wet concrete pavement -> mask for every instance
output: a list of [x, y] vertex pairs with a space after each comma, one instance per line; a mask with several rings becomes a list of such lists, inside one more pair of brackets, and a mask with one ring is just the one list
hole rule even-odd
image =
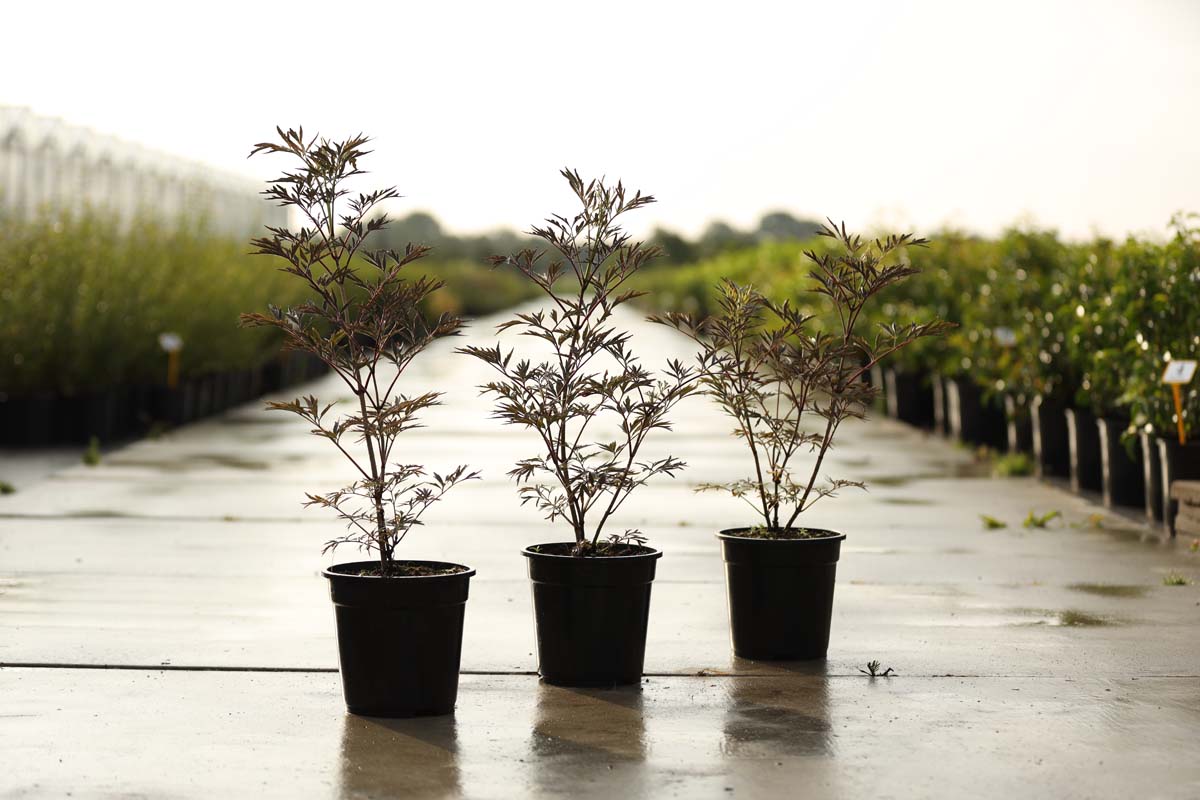
[[[845, 531], [829, 659], [825, 663], [778, 665], [737, 661], [729, 652], [717, 529], [749, 522], [730, 498], [692, 492], [695, 483], [740, 475], [745, 462], [727, 423], [699, 398], [679, 409], [675, 432], [658, 437], [658, 451], [676, 453], [691, 465], [679, 480], [656, 483], [631, 500], [621, 525], [641, 528], [664, 553], [654, 591], [645, 683], [636, 690], [572, 691], [539, 684], [522, 545], [563, 538], [517, 500], [503, 473], [515, 458], [535, 451], [527, 435], [495, 425], [472, 387], [485, 376], [480, 367], [439, 345], [409, 378], [409, 386], [447, 391], [446, 405], [425, 417], [428, 427], [405, 435], [406, 458], [440, 469], [466, 462], [484, 470], [485, 480], [458, 488], [404, 544], [406, 556], [467, 562], [478, 570], [468, 607], [460, 701], [454, 718], [416, 721], [367, 720], [344, 714], [320, 547], [340, 524], [300, 505], [303, 490], [328, 490], [347, 475], [344, 465], [296, 419], [251, 407], [109, 454], [100, 467], [69, 466], [0, 501], [0, 796], [532, 797], [1060, 797], [1200, 797], [1200, 553], [1059, 489], [1027, 479], [986, 479], [967, 452], [901, 425], [880, 419], [847, 427], [829, 474], [871, 482], [871, 490], [824, 501], [807, 523]], [[635, 341], [647, 354], [685, 354], [688, 348], [667, 331], [639, 324]], [[1063, 519], [1040, 531], [1020, 527], [1028, 511], [1062, 511]], [[870, 680], [857, 670], [874, 658], [898, 671], [896, 677]], [[980, 513], [1009, 522], [1003, 530], [984, 531]], [[343, 393], [325, 380], [311, 390], [334, 398]], [[1164, 586], [1169, 573], [1191, 578], [1191, 586]], [[471, 335], [488, 336], [486, 320]]]

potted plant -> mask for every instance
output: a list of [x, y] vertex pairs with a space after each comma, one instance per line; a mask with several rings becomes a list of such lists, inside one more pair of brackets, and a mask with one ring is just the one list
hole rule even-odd
[[[753, 289], [726, 281], [720, 285], [720, 313], [702, 320], [677, 312], [652, 318], [686, 334], [701, 346], [698, 359], [702, 387], [736, 423], [734, 434], [747, 444], [754, 472], [750, 477], [700, 488], [727, 491], [753, 508], [758, 523], [719, 532], [726, 572], [733, 650], [738, 657], [753, 659], [809, 659], [825, 657], [828, 647], [836, 567], [845, 533], [797, 525], [816, 502], [858, 482], [836, 478], [819, 485], [822, 466], [843, 421], [864, 416], [878, 388], [863, 381], [862, 375], [888, 355], [923, 337], [947, 330], [947, 322], [882, 323], [872, 338], [858, 332], [865, 305], [882, 289], [918, 272], [900, 253], [906, 248], [926, 243], [907, 234], [867, 242], [832, 223], [821, 232], [839, 245], [836, 251], [820, 254], [810, 251], [812, 291], [825, 296], [832, 309], [824, 330], [814, 327], [814, 318], [797, 310], [790, 302], [775, 303]], [[804, 451], [814, 456], [810, 468], [798, 473], [793, 460]], [[813, 416], [820, 422], [814, 430], [806, 426]]]
[[1145, 275], [1145, 248], [1133, 238], [1118, 247], [1106, 240], [1100, 239], [1078, 249], [1059, 318], [1064, 320], [1066, 348], [1079, 382], [1074, 400], [1075, 407], [1089, 410], [1096, 419], [1103, 500], [1106, 506], [1142, 506], [1146, 503], [1144, 463], [1138, 443], [1130, 428], [1129, 410], [1121, 401], [1126, 391], [1128, 357], [1141, 358], [1140, 353], [1127, 354], [1126, 350], [1141, 320], [1129, 314], [1131, 303], [1140, 302], [1138, 295], [1144, 284], [1138, 279]]
[[585, 182], [576, 171], [562, 171], [581, 207], [573, 217], [555, 215], [529, 233], [545, 241], [557, 256], [545, 264], [541, 252], [527, 249], [510, 256], [494, 256], [490, 263], [514, 268], [548, 297], [548, 308], [524, 312], [498, 327], [544, 343], [541, 353], [530, 358], [519, 357], [499, 344], [460, 349], [496, 370], [499, 379], [479, 387], [494, 398], [497, 419], [537, 432], [542, 451], [518, 461], [509, 475], [518, 482], [521, 503], [534, 505], [549, 521], [560, 521], [572, 531], [569, 539], [524, 548], [533, 590], [540, 674], [547, 683], [572, 686], [618, 685], [639, 682], [643, 667], [651, 585], [660, 551], [649, 547], [638, 530], [610, 532], [609, 523], [635, 489], [657, 475], [672, 476], [686, 465], [677, 458], [638, 459], [642, 446], [651, 431], [669, 428], [668, 411], [696, 388], [695, 371], [673, 361], [659, 377], [644, 368], [630, 348], [630, 334], [617, 326], [616, 311], [641, 293], [627, 288], [627, 281], [647, 262], [661, 253], [658, 248], [631, 241], [618, 223], [621, 216], [653, 202], [653, 198], [596, 180]]
[[1176, 480], [1200, 480], [1200, 442], [1196, 420], [1200, 415], [1200, 386], [1195, 382], [1182, 388], [1183, 417], [1176, 416], [1171, 392], [1161, 382], [1162, 370], [1173, 359], [1197, 359], [1200, 355], [1200, 305], [1195, 302], [1197, 287], [1200, 283], [1200, 228], [1195, 215], [1178, 215], [1172, 221], [1174, 236], [1164, 244], [1142, 242], [1145, 271], [1135, 275], [1146, 282], [1132, 296], [1127, 313], [1136, 323], [1136, 333], [1126, 343], [1126, 391], [1122, 399], [1130, 407], [1133, 429], [1155, 436], [1159, 473], [1155, 488], [1159, 489], [1161, 515], [1168, 532], [1174, 536], [1174, 515], [1177, 503], [1171, 496], [1171, 484]]
[[279, 129], [279, 141], [257, 144], [251, 154], [283, 154], [299, 162], [262, 193], [271, 200], [296, 209], [303, 221], [300, 229], [268, 228], [270, 235], [253, 240], [254, 252], [283, 259], [281, 270], [301, 280], [311, 293], [310, 299], [289, 308], [270, 307], [268, 313], [243, 314], [243, 324], [279, 329], [286, 348], [310, 354], [328, 366], [351, 392], [355, 405], [346, 416], [330, 415], [331, 407], [311, 395], [287, 402], [268, 402], [268, 408], [295, 413], [347, 458], [357, 477], [350, 485], [325, 494], [309, 494], [305, 505], [331, 509], [346, 523], [346, 533], [328, 542], [325, 553], [345, 544], [357, 545], [374, 559], [336, 564], [325, 570], [336, 614], [337, 636], [345, 700], [350, 712], [375, 716], [408, 716], [451, 713], [457, 692], [464, 610], [473, 569], [455, 563], [397, 559], [395, 549], [413, 528], [422, 524], [422, 515], [454, 485], [478, 477], [462, 465], [446, 474], [428, 473], [422, 465], [399, 461], [398, 436], [415, 426], [420, 412], [439, 403], [439, 392], [406, 395], [396, 385], [408, 365], [434, 340], [456, 333], [461, 321], [447, 315], [428, 321], [421, 315], [420, 304], [441, 285], [428, 277], [406, 278], [406, 268], [426, 254], [428, 248], [410, 245], [403, 251], [365, 249], [367, 235], [389, 224], [376, 207], [398, 196], [393, 187], [353, 196], [346, 181], [358, 175], [368, 139], [360, 135], [338, 142]]

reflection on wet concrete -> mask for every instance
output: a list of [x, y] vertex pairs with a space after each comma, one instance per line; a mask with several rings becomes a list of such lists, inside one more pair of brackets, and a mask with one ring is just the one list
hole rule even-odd
[[1105, 597], [1124, 598], [1135, 598], [1144, 597], [1149, 587], [1138, 585], [1108, 584], [1103, 583], [1078, 583], [1067, 586], [1071, 590], [1088, 594]]
[[1054, 610], [1036, 609], [1015, 609], [1016, 613], [1022, 614], [1030, 618], [1015, 624], [1031, 626], [1069, 627], [1100, 627], [1118, 624], [1115, 620], [1075, 609]]
[[589, 689], [558, 687], [542, 683], [538, 685], [536, 712], [530, 739], [530, 750], [533, 757], [581, 756], [585, 759], [616, 760], [627, 761], [644, 759], [646, 754], [642, 691], [639, 686], [604, 689]]
[[599, 781], [612, 786], [612, 797], [648, 796], [648, 771], [645, 764], [647, 753], [644, 700], [641, 686], [593, 689], [559, 687], [541, 683], [536, 688], [536, 705], [526, 761], [532, 771], [530, 778], [539, 791], [549, 795], [561, 794], [568, 784], [576, 782], [594, 785]]
[[[813, 680], [798, 681], [794, 684], [781, 684], [777, 681], [748, 678], [729, 682], [729, 705], [723, 714], [721, 754], [735, 758], [767, 759], [781, 757], [832, 756], [834, 751], [828, 681], [821, 677]], [[796, 670], [802, 674], [813, 674], [811, 665], [799, 665]], [[788, 672], [787, 665], [778, 665], [781, 672]], [[818, 662], [823, 673], [825, 662]]]
[[265, 460], [248, 459], [230, 454], [200, 454], [188, 454], [181, 458], [157, 460], [146, 458], [115, 458], [107, 462], [108, 466], [115, 467], [152, 469], [168, 473], [183, 473], [195, 470], [215, 468], [255, 471], [267, 471], [273, 466]]
[[371, 718], [347, 714], [344, 718], [339, 768], [341, 798], [386, 797], [427, 798], [456, 797], [461, 794], [456, 723], [454, 716], [401, 719]]

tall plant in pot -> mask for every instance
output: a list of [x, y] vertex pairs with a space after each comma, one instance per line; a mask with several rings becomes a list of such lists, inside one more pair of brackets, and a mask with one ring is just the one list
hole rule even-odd
[[478, 476], [462, 465], [443, 475], [402, 460], [398, 436], [417, 426], [419, 413], [439, 403], [439, 393], [404, 394], [397, 387], [404, 370], [432, 341], [456, 333], [461, 321], [448, 315], [426, 321], [419, 307], [441, 284], [427, 277], [408, 278], [408, 267], [428, 252], [424, 247], [410, 245], [403, 251], [365, 249], [367, 235], [389, 224], [377, 206], [398, 196], [394, 187], [351, 195], [346, 182], [363, 173], [357, 165], [368, 154], [366, 137], [357, 136], [338, 142], [279, 129], [279, 141], [259, 144], [251, 152], [287, 155], [294, 165], [262, 193], [271, 200], [297, 210], [302, 220], [300, 229], [268, 228], [269, 235], [253, 240], [254, 252], [283, 260], [281, 270], [301, 280], [312, 294], [305, 303], [241, 316], [244, 325], [274, 327], [283, 333], [286, 347], [319, 357], [349, 389], [354, 403], [346, 416], [330, 413], [333, 407], [310, 395], [286, 402], [268, 402], [268, 408], [297, 414], [346, 458], [356, 477], [348, 486], [323, 494], [308, 494], [308, 505], [332, 510], [346, 525], [346, 533], [328, 542], [325, 553], [350, 543], [375, 556], [372, 560], [336, 564], [325, 570], [334, 604], [344, 693], [349, 711], [376, 716], [406, 716], [451, 713], [456, 699], [464, 610], [473, 569], [454, 563], [397, 559], [396, 548], [421, 521], [423, 514], [455, 485]]
[[541, 343], [540, 352], [527, 359], [500, 345], [463, 347], [461, 351], [483, 361], [500, 376], [480, 388], [494, 399], [494, 417], [536, 432], [541, 447], [538, 453], [518, 461], [509, 475], [519, 483], [520, 502], [533, 505], [549, 520], [569, 529], [568, 540], [525, 547], [533, 588], [540, 672], [546, 682], [564, 685], [617, 685], [637, 682], [642, 674], [651, 585], [660, 551], [649, 547], [638, 530], [612, 530], [614, 518], [633, 491], [659, 475], [672, 476], [686, 465], [671, 455], [649, 460], [639, 455], [650, 432], [670, 427], [667, 416], [673, 405], [696, 389], [695, 370], [673, 361], [660, 376], [644, 368], [630, 347], [630, 334], [620, 328], [614, 312], [640, 293], [626, 288], [627, 280], [660, 251], [631, 240], [619, 225], [620, 217], [653, 202], [653, 198], [600, 180], [584, 181], [576, 171], [562, 171], [581, 208], [573, 217], [555, 215], [529, 233], [545, 241], [555, 255], [546, 263], [543, 252], [527, 249], [510, 256], [493, 256], [492, 265], [513, 267], [547, 296], [546, 308], [520, 313], [500, 327]]
[[[923, 337], [943, 332], [949, 325], [939, 320], [908, 324], [882, 323], [871, 337], [858, 331], [866, 304], [883, 289], [918, 272], [901, 254], [905, 248], [926, 243], [908, 234], [867, 242], [830, 223], [822, 232], [839, 246], [826, 253], [807, 252], [814, 292], [824, 296], [830, 307], [825, 328], [787, 302], [777, 303], [751, 288], [724, 281], [720, 286], [720, 313], [701, 320], [673, 312], [651, 318], [681, 331], [700, 345], [699, 366], [704, 391], [736, 422], [733, 433], [748, 445], [752, 476], [725, 483], [701, 485], [700, 490], [720, 490], [746, 502], [757, 522], [719, 532], [726, 572], [733, 648], [736, 656], [753, 659], [803, 659], [824, 657], [828, 648], [836, 566], [844, 533], [801, 526], [805, 511], [844, 488], [864, 486], [858, 481], [822, 477], [822, 467], [843, 421], [864, 416], [878, 388], [864, 382], [863, 375], [889, 355]], [[801, 469], [796, 462], [803, 453], [812, 456], [812, 463]]]

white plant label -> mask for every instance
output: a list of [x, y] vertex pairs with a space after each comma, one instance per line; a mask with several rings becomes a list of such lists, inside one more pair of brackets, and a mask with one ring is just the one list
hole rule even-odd
[[1162, 382], [1165, 384], [1185, 385], [1191, 382], [1196, 373], [1198, 361], [1194, 360], [1173, 360], [1168, 363], [1162, 377]]
[[182, 338], [177, 334], [169, 332], [164, 332], [158, 336], [158, 342], [162, 350], [168, 353], [172, 353], [181, 350], [183, 343]]

